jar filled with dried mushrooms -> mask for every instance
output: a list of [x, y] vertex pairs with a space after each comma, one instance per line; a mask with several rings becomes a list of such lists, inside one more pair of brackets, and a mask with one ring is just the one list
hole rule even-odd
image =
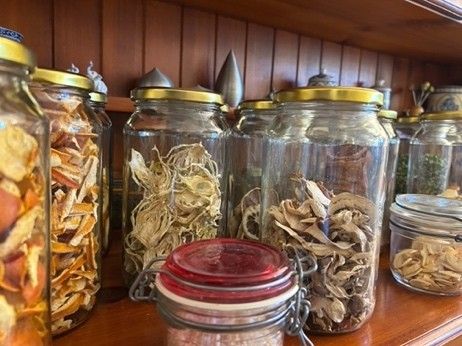
[[371, 316], [375, 303], [375, 281], [378, 271], [378, 258], [382, 219], [385, 197], [385, 176], [388, 152], [388, 136], [377, 117], [378, 108], [384, 99], [381, 93], [372, 89], [339, 87], [319, 88], [307, 87], [278, 92], [274, 99], [280, 103], [278, 114], [269, 131], [262, 182], [263, 241], [284, 250], [289, 246], [295, 247], [301, 252], [315, 257], [319, 268], [305, 282], [311, 307], [306, 329], [313, 332], [328, 333], [338, 333], [356, 330]]
[[102, 126], [102, 132], [101, 136], [102, 148], [101, 146], [102, 154], [101, 164], [102, 170], [102, 182], [101, 205], [102, 209], [101, 213], [100, 228], [101, 250], [104, 255], [109, 247], [109, 237], [111, 226], [110, 222], [111, 216], [111, 196], [112, 198], [111, 187], [112, 176], [111, 173], [112, 169], [111, 144], [111, 133], [112, 123], [105, 110], [105, 106], [107, 102], [107, 97], [104, 93], [98, 92], [90, 92], [90, 105], [96, 115]]
[[390, 223], [391, 230], [390, 267], [394, 278], [401, 284], [408, 288], [421, 292], [439, 295], [462, 295], [462, 201], [453, 200], [442, 197], [414, 194], [397, 195], [396, 202], [392, 204]]
[[32, 77], [31, 90], [50, 121], [50, 132], [51, 150], [50, 154], [51, 178], [51, 293], [52, 331], [54, 335], [59, 334], [73, 328], [81, 323], [87, 318], [95, 303], [96, 294], [100, 287], [99, 270], [100, 263], [99, 254], [100, 244], [99, 235], [101, 169], [101, 125], [87, 102], [93, 86], [91, 80], [80, 74], [44, 69], [37, 69]]
[[132, 98], [135, 103], [135, 111], [124, 126], [124, 134], [123, 236], [124, 254], [123, 266], [126, 283], [130, 284], [139, 272], [154, 258], [167, 255], [177, 246], [197, 240], [214, 238], [224, 230], [224, 223], [226, 182], [224, 176], [226, 143], [228, 131], [220, 110], [223, 100], [221, 95], [203, 90], [172, 89], [160, 88], [139, 88], [132, 91]]
[[397, 165], [400, 140], [393, 126], [393, 124], [397, 117], [397, 112], [390, 110], [381, 110], [378, 115], [379, 120], [386, 132], [389, 138], [389, 148], [387, 165], [386, 170], [385, 184], [386, 188], [386, 196], [384, 210], [384, 215], [382, 225], [381, 247], [385, 246], [390, 243], [390, 236], [389, 223], [390, 207], [394, 200], [395, 194], [395, 185], [396, 169]]
[[420, 122], [420, 116], [399, 116], [394, 124], [394, 128], [400, 140], [398, 158], [396, 170], [395, 187], [395, 195], [399, 194], [403, 194], [407, 193], [407, 176], [408, 172], [409, 150], [410, 141], [414, 135], [420, 127], [419, 120]]
[[260, 194], [264, 136], [276, 115], [276, 105], [270, 100], [249, 100], [241, 103], [238, 108], [241, 118], [231, 131], [227, 147], [228, 173], [228, 206], [227, 233], [234, 238], [256, 240], [260, 240]]
[[0, 265], [0, 345], [46, 345], [51, 344], [49, 325], [49, 285], [48, 274], [49, 246], [49, 124], [28, 90], [26, 82], [35, 67], [35, 58], [29, 49], [20, 44], [5, 38], [0, 38]]
[[460, 191], [462, 184], [462, 112], [451, 112], [431, 113], [422, 115], [421, 127], [413, 137], [410, 143], [410, 147], [409, 168], [407, 182], [407, 189], [409, 193], [414, 193], [432, 195], [438, 195], [444, 193], [447, 189], [451, 190]]

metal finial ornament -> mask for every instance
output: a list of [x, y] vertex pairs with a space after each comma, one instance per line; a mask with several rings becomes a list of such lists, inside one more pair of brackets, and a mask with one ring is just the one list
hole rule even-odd
[[81, 72], [80, 71], [79, 69], [75, 64], [71, 63], [71, 67], [67, 69], [68, 72], [77, 73]]
[[319, 74], [311, 76], [309, 79], [307, 86], [314, 86], [329, 87], [333, 87], [338, 86], [333, 76], [327, 74], [327, 70], [325, 68], [321, 67], [320, 72]]
[[423, 105], [426, 100], [430, 94], [434, 91], [434, 87], [429, 84], [431, 83], [427, 81], [418, 86], [411, 85], [410, 89], [414, 103], [415, 104], [409, 111], [409, 116], [420, 116], [424, 111]]
[[174, 84], [172, 80], [166, 75], [160, 71], [161, 70], [157, 68], [153, 68], [153, 69], [141, 77], [141, 78], [138, 83], [138, 87], [158, 87], [173, 88]]
[[391, 88], [387, 87], [385, 84], [385, 80], [383, 79], [378, 79], [375, 84], [372, 88], [376, 90], [381, 92], [383, 95], [383, 109], [389, 109], [390, 107], [391, 93]]
[[232, 108], [236, 107], [242, 101], [244, 88], [243, 87], [242, 77], [239, 68], [234, 52], [231, 50], [228, 55], [219, 73], [215, 83], [215, 91], [219, 93], [223, 96], [225, 102]]
[[103, 79], [102, 75], [92, 69], [94, 65], [92, 61], [90, 61], [89, 65], [87, 68], [87, 77], [91, 79], [93, 81], [94, 87], [94, 91], [105, 94], [107, 95], [108, 91], [108, 89], [106, 85], [103, 81]]

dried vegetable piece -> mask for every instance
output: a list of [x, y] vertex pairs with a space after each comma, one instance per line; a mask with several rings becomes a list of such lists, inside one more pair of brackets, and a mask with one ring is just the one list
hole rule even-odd
[[392, 270], [398, 274], [403, 281], [411, 286], [428, 291], [447, 293], [460, 293], [462, 290], [462, 247], [451, 244], [443, 240], [439, 241], [433, 237], [421, 236], [414, 239], [410, 248], [402, 249], [393, 256], [392, 266]]
[[281, 201], [278, 206], [273, 205], [269, 209], [271, 231], [265, 241], [282, 249], [289, 245], [296, 246], [300, 251], [314, 255], [317, 261], [318, 269], [306, 282], [311, 308], [306, 328], [314, 331], [337, 332], [358, 327], [367, 319], [374, 307], [374, 283], [377, 264], [375, 260], [379, 232], [375, 213], [376, 207], [369, 199], [346, 192], [334, 195], [324, 187], [323, 183], [307, 180], [299, 174], [292, 178], [294, 185], [294, 198]]
[[201, 143], [180, 145], [173, 147], [166, 156], [162, 157], [157, 147], [153, 148], [155, 158], [147, 166], [141, 154], [132, 149], [132, 158], [129, 164], [133, 179], [143, 190], [143, 198], [133, 210], [131, 215], [132, 231], [125, 235], [124, 245], [125, 249], [125, 269], [128, 274], [134, 275], [140, 272], [153, 258], [169, 254], [176, 246], [197, 240], [215, 238], [221, 216], [221, 195], [218, 169], [216, 163]]
[[0, 345], [43, 345], [48, 338], [46, 325], [47, 321], [46, 258], [45, 229], [45, 212], [43, 208], [45, 181], [39, 165], [39, 148], [37, 140], [24, 131], [21, 127], [7, 124], [0, 129], [0, 282]]

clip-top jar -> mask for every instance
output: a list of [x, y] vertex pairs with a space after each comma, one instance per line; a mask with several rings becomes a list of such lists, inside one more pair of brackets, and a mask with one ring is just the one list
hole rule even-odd
[[30, 94], [26, 82], [35, 67], [35, 58], [25, 46], [5, 38], [0, 38], [0, 345], [43, 345], [51, 343], [49, 324], [49, 275], [48, 270], [49, 250], [49, 124]]
[[105, 254], [109, 247], [109, 238], [111, 226], [110, 222], [111, 218], [111, 203], [112, 198], [111, 186], [112, 178], [111, 135], [112, 122], [104, 109], [107, 102], [107, 96], [103, 93], [94, 91], [90, 93], [90, 105], [95, 113], [102, 126], [101, 143], [102, 157], [101, 161], [102, 171], [102, 182], [101, 205], [100, 236], [102, 253]]
[[227, 150], [228, 172], [228, 209], [227, 232], [232, 237], [241, 239], [260, 240], [260, 210], [261, 198], [260, 194], [262, 167], [262, 161], [267, 158], [263, 156], [263, 145], [266, 132], [276, 115], [276, 105], [270, 100], [249, 100], [241, 103], [238, 108], [241, 117], [230, 133]]
[[93, 87], [92, 81], [85, 76], [68, 72], [44, 69], [37, 69], [32, 77], [31, 90], [50, 121], [51, 158], [51, 272], [52, 330], [53, 334], [59, 334], [77, 326], [87, 318], [95, 303], [96, 294], [100, 286], [99, 271], [100, 262], [99, 257], [100, 243], [99, 239], [101, 171], [101, 159], [100, 144], [101, 126], [94, 113], [88, 104], [89, 94]]
[[124, 128], [123, 242], [124, 246], [124, 269], [125, 279], [128, 285], [151, 259], [161, 255], [168, 255], [176, 246], [196, 240], [214, 238], [223, 230], [225, 219], [226, 183], [224, 179], [225, 147], [228, 131], [219, 107], [224, 103], [221, 94], [200, 90], [154, 88], [139, 88], [132, 91], [132, 97], [135, 102], [135, 111], [129, 119]]
[[276, 101], [280, 103], [278, 114], [269, 131], [262, 182], [263, 241], [281, 248], [292, 245], [317, 257], [318, 269], [305, 285], [313, 308], [306, 326], [309, 330], [328, 333], [346, 332], [357, 329], [371, 316], [375, 302], [375, 281], [378, 270], [378, 254], [385, 194], [385, 177], [388, 149], [388, 136], [377, 118], [378, 107], [382, 102], [382, 93], [371, 89], [337, 87], [333, 88], [302, 88], [283, 91], [276, 94]]
[[459, 192], [462, 187], [462, 112], [441, 112], [443, 113], [424, 114], [422, 117], [421, 127], [411, 140], [410, 148], [409, 167], [407, 183], [407, 188], [409, 193], [414, 193], [432, 195], [436, 195], [444, 193], [447, 189]]

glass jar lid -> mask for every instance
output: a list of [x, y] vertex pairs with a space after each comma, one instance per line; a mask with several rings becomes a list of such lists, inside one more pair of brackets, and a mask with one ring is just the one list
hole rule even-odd
[[231, 303], [243, 303], [254, 302], [278, 296], [294, 288], [296, 284], [293, 269], [286, 255], [277, 249], [261, 243], [241, 240], [223, 238], [199, 241], [177, 247], [169, 256], [163, 266], [158, 278], [163, 287], [172, 293], [183, 298], [208, 302]]
[[156, 88], [142, 87], [131, 90], [131, 100], [175, 100], [195, 102], [206, 103], [210, 103], [220, 105], [224, 105], [224, 101], [221, 95], [213, 92], [202, 90], [185, 89], [175, 88]]
[[56, 70], [40, 68], [37, 68], [32, 76], [32, 80], [36, 82], [41, 82], [71, 87], [87, 90], [89, 91], [93, 89], [93, 82], [87, 77], [83, 75], [75, 73]]
[[446, 120], [462, 120], [462, 112], [460, 111], [450, 111], [446, 112], [442, 112], [428, 113], [424, 114], [421, 116], [422, 120], [429, 120], [433, 121]]
[[90, 92], [90, 101], [97, 103], [102, 103], [106, 104], [107, 102], [107, 95], [103, 93], [94, 91], [92, 92]]
[[26, 66], [31, 70], [36, 67], [36, 60], [34, 54], [25, 46], [8, 38], [0, 37], [0, 59]]
[[385, 110], [380, 110], [378, 114], [378, 117], [381, 118], [389, 119], [393, 120], [397, 119], [397, 112], [392, 110], [387, 110], [383, 109]]
[[250, 109], [259, 109], [257, 110], [266, 109], [274, 109], [276, 108], [276, 104], [271, 100], [263, 99], [258, 99], [254, 100], [246, 100], [241, 102], [238, 107], [239, 110]]
[[383, 104], [383, 94], [377, 90], [365, 88], [349, 87], [303, 87], [280, 91], [275, 96], [275, 101], [279, 103], [290, 102], [298, 102], [318, 100], [361, 103], [374, 104], [380, 106]]

